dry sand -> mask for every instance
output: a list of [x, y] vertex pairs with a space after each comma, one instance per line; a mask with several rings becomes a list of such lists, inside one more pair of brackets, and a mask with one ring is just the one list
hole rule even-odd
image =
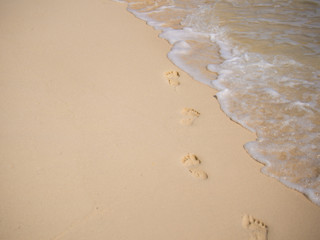
[[[170, 47], [167, 42], [156, 37], [158, 33], [126, 11], [126, 5], [106, 0], [21, 0], [17, 1], [3, 0], [0, 4], [0, 135], [0, 180], [1, 188], [0, 201], [0, 240], [103, 240], [137, 239], [174, 240], [232, 240], [265, 239], [268, 228], [268, 240], [320, 240], [320, 208], [312, 203], [301, 194], [260, 173], [261, 164], [253, 160], [242, 147], [244, 143], [255, 139], [255, 135], [230, 120], [221, 112], [217, 101], [213, 98], [214, 90], [193, 80], [167, 60], [166, 55]], [[179, 71], [179, 77], [174, 73], [164, 74], [168, 71]]]

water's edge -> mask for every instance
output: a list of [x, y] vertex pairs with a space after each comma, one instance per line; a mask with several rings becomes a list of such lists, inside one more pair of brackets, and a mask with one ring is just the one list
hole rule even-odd
[[[201, 82], [219, 91], [216, 95], [221, 109], [229, 118], [257, 135], [256, 141], [245, 143], [244, 148], [251, 157], [265, 166], [260, 171], [268, 176], [275, 178], [288, 187], [302, 193], [310, 200], [320, 207], [320, 196], [316, 189], [317, 186], [313, 189], [309, 183], [304, 184], [305, 179], [301, 180], [297, 180], [297, 183], [293, 182], [290, 177], [279, 175], [270, 161], [263, 153], [260, 147], [261, 143], [265, 140], [264, 135], [258, 132], [260, 131], [250, 125], [250, 121], [243, 115], [241, 119], [238, 114], [234, 114], [238, 106], [232, 106], [233, 102], [225, 100], [232, 97], [241, 100], [241, 95], [227, 88], [225, 83], [220, 79], [224, 78], [228, 79], [228, 68], [233, 68], [237, 64], [234, 60], [236, 56], [244, 55], [248, 63], [256, 57], [249, 54], [237, 53], [237, 48], [231, 53], [229, 43], [217, 34], [209, 34], [203, 31], [195, 32], [191, 29], [187, 27], [164, 27], [158, 22], [147, 17], [145, 13], [138, 12], [132, 9], [131, 10], [128, 5], [127, 10], [136, 17], [144, 21], [150, 26], [157, 30], [161, 31], [159, 37], [166, 40], [172, 46], [170, 52], [166, 55], [170, 61], [197, 81]], [[285, 66], [290, 63], [298, 68], [301, 67], [299, 63], [293, 62], [287, 59], [281, 59], [276, 57], [260, 64], [264, 67], [269, 64], [281, 65]], [[199, 68], [192, 68], [192, 59], [186, 65], [186, 55], [195, 55], [195, 61], [198, 60], [197, 64], [202, 66], [203, 71], [199, 71]], [[207, 61], [201, 62], [197, 57], [197, 53], [207, 54], [198, 49], [203, 47], [204, 51], [208, 51], [208, 57], [211, 64], [207, 64]], [[256, 63], [258, 61], [262, 62], [261, 59], [255, 59], [251, 64], [253, 68], [259, 68]], [[311, 177], [313, 180], [318, 178], [317, 166], [315, 172]], [[276, 98], [277, 93], [270, 90], [270, 96]], [[118, 0], [113, 0], [120, 3], [127, 3], [126, 1]], [[213, 45], [208, 46], [208, 38]], [[272, 147], [269, 152], [273, 152], [276, 147]], [[193, 47], [192, 45], [194, 40], [198, 41]], [[199, 52], [192, 52], [194, 47]], [[220, 54], [221, 58], [217, 57], [212, 58], [212, 56], [218, 56]], [[239, 62], [243, 60], [238, 56]], [[282, 101], [278, 99], [275, 101], [279, 102]], [[274, 155], [278, 156], [279, 152]], [[291, 147], [287, 147], [292, 151]], [[268, 151], [267, 147], [264, 151]], [[283, 158], [290, 158], [286, 156]], [[271, 65], [270, 69], [273, 70]]]

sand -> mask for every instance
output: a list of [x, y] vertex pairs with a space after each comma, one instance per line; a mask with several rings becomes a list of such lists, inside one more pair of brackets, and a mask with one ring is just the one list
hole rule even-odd
[[156, 36], [160, 34], [126, 11], [126, 5], [106, 0], [47, 0], [11, 1], [0, 2], [0, 180], [1, 188], [0, 201], [0, 240], [70, 240], [170, 239], [175, 240], [203, 239], [214, 240], [246, 240], [251, 239], [266, 240], [318, 240], [320, 235], [320, 208], [299, 193], [260, 173], [261, 165], [250, 157], [243, 148], [244, 143], [255, 140], [255, 135], [230, 120], [221, 110], [214, 96], [215, 90], [195, 81], [171, 63], [166, 57], [171, 45]]

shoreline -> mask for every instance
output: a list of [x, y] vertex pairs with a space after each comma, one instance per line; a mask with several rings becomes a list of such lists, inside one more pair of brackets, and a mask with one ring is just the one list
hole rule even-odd
[[[126, 4], [110, 1], [44, 1], [39, 5], [35, 2], [25, 1], [2, 5], [0, 32], [6, 37], [1, 40], [1, 126], [1, 160], [2, 206], [0, 210], [3, 219], [0, 223], [0, 237], [6, 239], [151, 239], [249, 239], [252, 230], [242, 226], [249, 219], [242, 216], [250, 215], [268, 225], [268, 239], [316, 240], [320, 234], [317, 224], [320, 220], [320, 208], [308, 200], [300, 193], [285, 186], [276, 180], [260, 173], [261, 164], [252, 159], [243, 148], [244, 144], [255, 139], [255, 135], [229, 119], [221, 110], [219, 104], [213, 97], [215, 90], [194, 80], [171, 63], [166, 56], [171, 46], [164, 40], [157, 37], [158, 32], [125, 10]], [[183, 159], [190, 153], [195, 154], [201, 163], [182, 164]], [[208, 179], [200, 179], [191, 171], [197, 167], [208, 175]]]

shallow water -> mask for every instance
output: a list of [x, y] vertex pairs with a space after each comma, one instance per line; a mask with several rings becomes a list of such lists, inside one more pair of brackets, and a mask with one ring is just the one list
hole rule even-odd
[[312, 201], [320, 206], [320, 15], [320, 1], [309, 1], [293, 0], [289, 1], [255, 0], [152, 0], [146, 1], [127, 0], [128, 10], [157, 29], [162, 30], [160, 37], [168, 40], [173, 46], [168, 56], [175, 64], [188, 73], [195, 79], [219, 90], [217, 96], [223, 110], [232, 119], [257, 134], [257, 140], [246, 144], [245, 148], [252, 157], [265, 164], [262, 172], [277, 179], [286, 185], [303, 193]]

